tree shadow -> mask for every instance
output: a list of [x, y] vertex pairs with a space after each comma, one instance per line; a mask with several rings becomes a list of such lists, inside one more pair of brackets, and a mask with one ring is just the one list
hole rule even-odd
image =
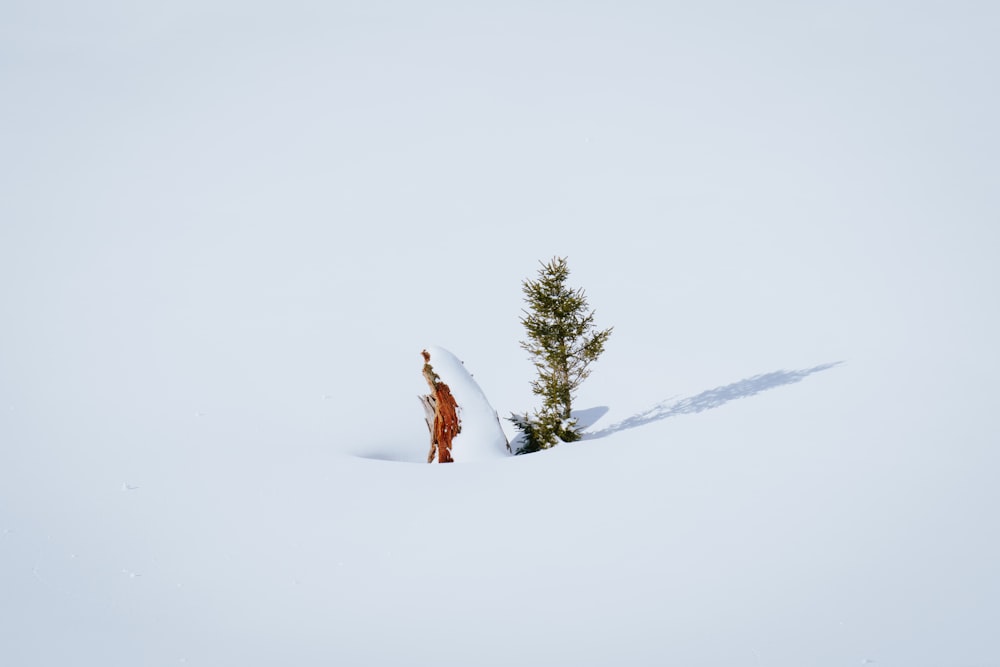
[[801, 370], [789, 371], [782, 370], [750, 377], [737, 382], [705, 391], [694, 396], [677, 400], [668, 399], [642, 412], [600, 430], [584, 434], [584, 439], [598, 439], [617, 432], [634, 428], [682, 414], [692, 414], [720, 407], [731, 401], [752, 396], [774, 388], [799, 382], [812, 374], [832, 368], [844, 362], [838, 361]]
[[590, 408], [577, 410], [572, 410], [572, 416], [576, 421], [577, 428], [582, 429], [588, 428], [598, 421], [609, 411], [609, 407], [605, 406], [599, 406]]

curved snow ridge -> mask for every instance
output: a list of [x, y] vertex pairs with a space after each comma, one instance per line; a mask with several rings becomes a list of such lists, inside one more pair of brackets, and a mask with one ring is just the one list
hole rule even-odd
[[505, 458], [511, 455], [506, 436], [501, 427], [498, 415], [475, 380], [466, 368], [463, 362], [447, 349], [432, 345], [425, 348], [430, 355], [430, 365], [444, 383], [448, 385], [458, 405], [462, 431], [453, 439], [451, 454], [455, 462], [469, 462]]

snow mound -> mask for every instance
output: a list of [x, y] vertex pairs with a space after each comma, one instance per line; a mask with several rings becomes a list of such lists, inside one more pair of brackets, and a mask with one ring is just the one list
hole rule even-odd
[[429, 346], [425, 348], [430, 355], [430, 364], [444, 383], [448, 385], [459, 407], [459, 416], [461, 420], [461, 431], [453, 442], [451, 454], [455, 462], [490, 460], [510, 456], [508, 441], [502, 429], [496, 412], [477, 383], [461, 361], [452, 352], [437, 346]]

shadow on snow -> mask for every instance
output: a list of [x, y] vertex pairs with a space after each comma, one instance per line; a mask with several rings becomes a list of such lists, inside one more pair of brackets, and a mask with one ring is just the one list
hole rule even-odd
[[[682, 414], [693, 414], [720, 407], [731, 401], [752, 396], [774, 388], [799, 382], [812, 374], [832, 368], [843, 363], [838, 361], [801, 370], [789, 371], [781, 370], [749, 377], [734, 383], [710, 389], [693, 396], [678, 400], [666, 400], [646, 410], [600, 430], [583, 434], [584, 439], [595, 439], [605, 437], [614, 433], [634, 428]], [[602, 410], [602, 408], [593, 408], [582, 412]], [[602, 415], [608, 408], [603, 408]]]

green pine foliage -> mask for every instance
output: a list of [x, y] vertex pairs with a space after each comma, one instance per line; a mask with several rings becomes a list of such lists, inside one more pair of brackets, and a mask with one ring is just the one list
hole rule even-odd
[[572, 415], [572, 403], [577, 388], [590, 374], [590, 366], [601, 354], [613, 328], [598, 330], [583, 290], [568, 287], [569, 268], [565, 258], [556, 257], [541, 266], [536, 280], [524, 280], [522, 287], [527, 307], [521, 320], [528, 337], [519, 344], [530, 354], [537, 371], [537, 378], [532, 381], [532, 392], [542, 398], [542, 406], [531, 415], [512, 415], [510, 419], [524, 435], [525, 446], [518, 453], [525, 453], [547, 448], [559, 443], [579, 440], [581, 436]]

